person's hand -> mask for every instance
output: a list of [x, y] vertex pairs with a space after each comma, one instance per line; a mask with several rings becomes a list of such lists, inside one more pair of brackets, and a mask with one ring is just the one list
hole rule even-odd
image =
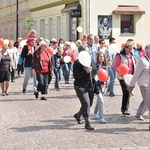
[[98, 75], [95, 75], [94, 77], [95, 81], [98, 81]]
[[130, 94], [131, 92], [132, 94], [132, 91], [134, 87], [128, 86], [127, 87], [127, 88]]
[[89, 73], [92, 71], [92, 67], [88, 67], [87, 69], [86, 67], [86, 72]]
[[30, 55], [31, 53], [31, 51], [28, 51], [27, 55]]
[[35, 76], [36, 74], [35, 69], [32, 69], [31, 73], [31, 77]]

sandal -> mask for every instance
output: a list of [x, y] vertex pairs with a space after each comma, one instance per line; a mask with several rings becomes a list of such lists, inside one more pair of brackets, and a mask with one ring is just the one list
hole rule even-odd
[[2, 96], [5, 96], [5, 93], [2, 93]]
[[4, 94], [9, 95], [7, 91], [4, 92], [6, 93]]

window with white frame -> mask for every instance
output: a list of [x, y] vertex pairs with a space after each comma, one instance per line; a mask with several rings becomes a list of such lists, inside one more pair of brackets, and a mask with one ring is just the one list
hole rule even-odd
[[121, 15], [121, 33], [125, 34], [130, 33], [134, 33], [134, 15]]
[[21, 20], [23, 19], [19, 20], [19, 37], [22, 37], [23, 25], [23, 20]]
[[8, 39], [10, 39], [10, 33], [11, 29], [10, 31], [11, 25], [10, 21], [9, 23], [8, 21]]
[[33, 22], [33, 29], [37, 31], [37, 21], [35, 19]]
[[57, 39], [58, 41], [61, 37], [61, 17], [59, 15], [57, 18]]
[[40, 22], [40, 36], [44, 38], [45, 38], [45, 19], [41, 19]]
[[52, 37], [52, 33], [53, 35], [52, 30], [52, 18], [49, 18], [48, 21], [48, 28], [49, 38], [51, 41]]

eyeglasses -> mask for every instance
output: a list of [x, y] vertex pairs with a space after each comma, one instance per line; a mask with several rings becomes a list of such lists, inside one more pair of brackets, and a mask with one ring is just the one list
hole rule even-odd
[[100, 43], [103, 44], [105, 44], [105, 42]]

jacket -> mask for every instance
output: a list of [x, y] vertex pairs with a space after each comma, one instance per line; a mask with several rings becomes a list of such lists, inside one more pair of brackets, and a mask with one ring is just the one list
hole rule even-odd
[[147, 86], [149, 77], [149, 73], [150, 59], [149, 60], [148, 56], [144, 55], [146, 56], [144, 56], [140, 59], [136, 65], [136, 68], [131, 81], [130, 83], [130, 87], [131, 86], [133, 87], [135, 84], [137, 80], [138, 85], [141, 86]]
[[[36, 50], [33, 55], [32, 62], [32, 68], [36, 70], [34, 71], [42, 71], [43, 68], [42, 63], [40, 59], [40, 50]], [[49, 62], [48, 67], [50, 72], [52, 69], [51, 60], [50, 56], [46, 50], [45, 51], [45, 52], [48, 56], [50, 61]]]
[[22, 50], [21, 55], [21, 57], [25, 59], [25, 63], [24, 67], [32, 67], [32, 56], [34, 55], [30, 54], [28, 56], [28, 49], [27, 45], [25, 45]]

